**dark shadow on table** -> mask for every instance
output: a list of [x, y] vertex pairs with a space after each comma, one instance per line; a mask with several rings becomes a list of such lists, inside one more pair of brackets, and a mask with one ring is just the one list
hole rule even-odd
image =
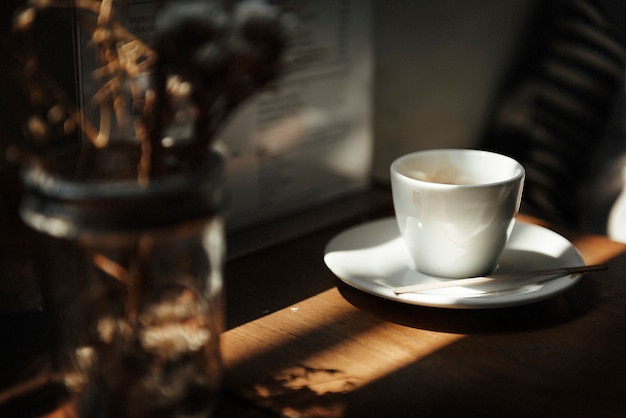
[[478, 334], [509, 333], [547, 328], [558, 326], [581, 317], [595, 305], [595, 288], [591, 281], [584, 278], [564, 292], [548, 299], [526, 305], [493, 309], [452, 309], [428, 307], [406, 304], [377, 297], [353, 288], [337, 280], [337, 287], [344, 298], [355, 307], [366, 313], [397, 324], [421, 329], [451, 333], [466, 334]]
[[[579, 338], [589, 339], [589, 343], [576, 339], [564, 341], [565, 336], [558, 332], [525, 333], [522, 339], [514, 335], [476, 335], [463, 338], [344, 396], [341, 401], [346, 407], [342, 418], [363, 418], [389, 416], [390, 409], [404, 412], [392, 416], [430, 418], [468, 416], [478, 416], [484, 418], [552, 417], [585, 418], [591, 417], [622, 418], [626, 409], [626, 384], [625, 363], [619, 340], [626, 334], [626, 322], [618, 333], [607, 333], [599, 329]], [[335, 394], [330, 394], [330, 399], [336, 399]]]

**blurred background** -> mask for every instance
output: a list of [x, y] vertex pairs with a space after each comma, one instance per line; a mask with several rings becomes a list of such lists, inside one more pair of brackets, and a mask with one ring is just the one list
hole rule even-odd
[[[358, 16], [345, 46], [361, 51], [350, 56], [352, 67], [343, 82], [351, 88], [345, 92], [344, 108], [354, 108], [362, 126], [356, 132], [364, 138], [340, 150], [339, 164], [350, 165], [350, 158], [359, 159], [352, 172], [357, 181], [336, 187], [349, 193], [373, 183], [387, 184], [389, 163], [399, 155], [416, 150], [443, 147], [467, 147], [496, 149], [520, 159], [529, 172], [524, 210], [560, 224], [604, 234], [609, 211], [622, 188], [622, 173], [626, 152], [624, 133], [624, 75], [623, 58], [624, 2], [617, 0], [422, 0], [375, 0], [362, 3], [345, 2], [330, 15], [345, 20], [347, 12]], [[15, 210], [19, 196], [16, 165], [6, 153], [7, 145], [21, 136], [16, 97], [10, 81], [11, 70], [3, 60], [2, 73], [6, 81], [0, 98], [3, 157], [0, 161], [0, 230], [8, 231], [16, 226]], [[77, 73], [72, 53], [72, 28], [51, 20], [41, 32], [48, 60], [68, 90], [74, 88]], [[285, 188], [313, 187], [317, 177], [315, 170], [308, 170], [301, 181], [288, 182], [278, 169], [258, 181], [269, 183], [282, 180]], [[13, 10], [20, 0], [2, 1], [2, 31], [6, 34]], [[241, 110], [234, 136], [241, 132], [242, 123], [250, 122], [250, 106]], [[304, 160], [281, 161], [273, 159], [284, 170]], [[310, 6], [314, 3], [302, 0], [279, 3]], [[300, 96], [287, 94], [280, 98], [285, 103]], [[319, 152], [320, 158], [333, 159], [328, 152]], [[354, 73], [361, 77], [358, 82], [348, 81]], [[337, 192], [323, 198], [337, 198], [342, 194]], [[235, 159], [242, 156], [240, 151], [233, 153]], [[340, 128], [330, 132], [339, 136]]]
[[532, 0], [409, 1], [393, 0], [376, 2], [375, 24], [374, 136], [375, 140], [374, 177], [380, 180], [388, 179], [388, 165], [396, 156], [418, 149], [442, 147], [487, 147], [511, 154], [527, 166], [528, 176], [523, 209], [544, 218], [604, 235], [609, 211], [622, 187], [622, 170], [626, 148], [624, 95], [623, 36], [626, 26], [624, 2], [611, 0], [602, 1]]

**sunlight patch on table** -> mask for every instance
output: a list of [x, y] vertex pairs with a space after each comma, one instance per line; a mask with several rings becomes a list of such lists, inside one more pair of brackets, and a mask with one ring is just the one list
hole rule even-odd
[[226, 332], [223, 336], [223, 352], [228, 387], [259, 403], [269, 405], [274, 409], [282, 410], [281, 405], [292, 407], [309, 399], [351, 392], [400, 369], [460, 339], [463, 335], [418, 330], [418, 335], [411, 329], [370, 316], [352, 306], [339, 293], [337, 289], [331, 289], [311, 298]]

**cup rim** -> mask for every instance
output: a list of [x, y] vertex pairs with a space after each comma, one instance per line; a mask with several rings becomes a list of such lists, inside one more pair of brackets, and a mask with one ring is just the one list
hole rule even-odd
[[[467, 148], [438, 148], [436, 149], [429, 149], [412, 152], [399, 156], [391, 163], [390, 168], [391, 176], [409, 182], [421, 185], [445, 189], [464, 189], [481, 188], [506, 184], [514, 182], [525, 178], [525, 168], [519, 161], [509, 156], [497, 152], [479, 149]], [[398, 170], [398, 166], [404, 161], [418, 155], [435, 154], [451, 154], [454, 153], [477, 153], [490, 155], [510, 161], [516, 165], [518, 169], [517, 173], [513, 176], [500, 180], [474, 184], [458, 184], [440, 183], [424, 180], [417, 179], [403, 174]]]

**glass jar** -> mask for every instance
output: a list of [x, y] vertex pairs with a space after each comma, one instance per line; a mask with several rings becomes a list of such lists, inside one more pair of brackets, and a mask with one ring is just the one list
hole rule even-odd
[[221, 371], [219, 337], [223, 327], [222, 278], [225, 243], [222, 209], [224, 200], [222, 186], [223, 160], [213, 154], [202, 170], [150, 181], [146, 186], [132, 180], [74, 180], [53, 175], [36, 167], [26, 169], [23, 176], [26, 192], [21, 208], [21, 217], [35, 232], [35, 263], [43, 294], [45, 307], [50, 317], [53, 363], [72, 394], [73, 406], [79, 417], [206, 417], [210, 415], [218, 394]]

